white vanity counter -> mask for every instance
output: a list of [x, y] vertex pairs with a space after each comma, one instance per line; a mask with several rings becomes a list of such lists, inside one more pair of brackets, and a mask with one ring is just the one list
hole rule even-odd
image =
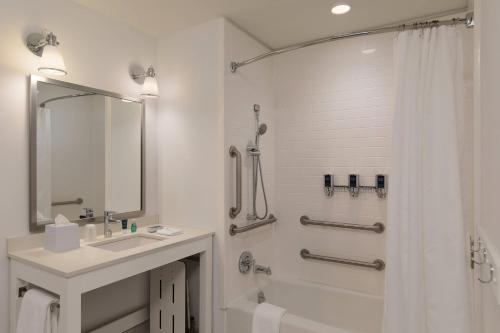
[[[8, 239], [8, 255], [10, 260], [11, 274], [10, 297], [11, 319], [10, 331], [14, 333], [17, 323], [17, 311], [20, 300], [20, 287], [38, 287], [59, 296], [60, 307], [59, 328], [62, 333], [81, 333], [81, 298], [82, 294], [113, 283], [163, 266], [194, 255], [199, 256], [200, 281], [199, 291], [200, 295], [200, 333], [210, 333], [212, 324], [212, 239], [214, 232], [186, 227], [171, 226], [181, 230], [182, 234], [174, 236], [164, 236], [148, 233], [146, 227], [140, 228], [133, 234], [124, 234], [117, 228], [112, 238], [105, 238], [101, 235], [92, 243], [81, 242], [81, 248], [61, 253], [51, 252], [43, 248], [43, 233]], [[118, 240], [126, 240], [116, 246]]]
[[[120, 251], [111, 251], [92, 246], [90, 245], [108, 239], [100, 235], [95, 242], [87, 244], [82, 240], [79, 248], [74, 250], [58, 253], [47, 250], [46, 251], [37, 239], [28, 240], [29, 236], [18, 238], [9, 239], [8, 244], [8, 255], [11, 259], [31, 265], [63, 277], [71, 277], [112, 265], [138, 257], [151, 254], [157, 251], [175, 247], [180, 245], [198, 240], [203, 238], [212, 237], [213, 233], [205, 230], [176, 226], [175, 229], [181, 229], [183, 233], [175, 236], [153, 236], [161, 240], [148, 244], [143, 245]], [[121, 232], [115, 232], [110, 240], [115, 238], [130, 237], [137, 235], [146, 235], [144, 236], [156, 235], [147, 232], [147, 228], [139, 228], [137, 232], [133, 234], [124, 234]]]

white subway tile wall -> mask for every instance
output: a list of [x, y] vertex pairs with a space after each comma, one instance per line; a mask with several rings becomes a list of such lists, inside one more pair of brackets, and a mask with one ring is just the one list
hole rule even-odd
[[[360, 174], [360, 185], [374, 185], [376, 174], [390, 174], [393, 101], [393, 33], [359, 39], [352, 39], [308, 48], [274, 58], [274, 81], [276, 113], [276, 193], [279, 221], [276, 227], [275, 250], [276, 274], [283, 278], [300, 279], [376, 295], [383, 295], [384, 273], [367, 269], [313, 261], [305, 261], [298, 255], [302, 248], [325, 255], [372, 261], [385, 256], [385, 235], [368, 232], [344, 230], [311, 226], [302, 226], [299, 221], [301, 215], [307, 215], [312, 219], [367, 224], [378, 222], [386, 223], [386, 200], [378, 198], [375, 193], [362, 193], [354, 200], [347, 192], [337, 192], [331, 197], [326, 197], [323, 191], [323, 174], [334, 174], [334, 182], [339, 185], [347, 185], [348, 174]], [[367, 47], [376, 49], [375, 53], [365, 54], [360, 52]]]

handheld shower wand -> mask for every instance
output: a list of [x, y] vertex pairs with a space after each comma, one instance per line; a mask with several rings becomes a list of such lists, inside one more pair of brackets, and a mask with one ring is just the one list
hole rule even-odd
[[[250, 220], [255, 220], [257, 219], [262, 220], [267, 218], [268, 214], [268, 205], [266, 193], [264, 184], [261, 161], [260, 155], [259, 138], [266, 133], [267, 129], [267, 124], [261, 124], [259, 119], [260, 115], [260, 105], [254, 104], [254, 108], [256, 123], [255, 145], [249, 145], [247, 148], [248, 155], [252, 157], [252, 200], [252, 212], [248, 214], [247, 219]], [[265, 212], [264, 216], [259, 216], [257, 212], [257, 194], [259, 178], [260, 174], [260, 181], [262, 189], [265, 206]]]
[[266, 133], [267, 129], [267, 125], [265, 123], [261, 124], [260, 123], [260, 105], [258, 104], [254, 104], [254, 110], [256, 122], [256, 129], [255, 142], [255, 146], [258, 151], [259, 147], [259, 138]]

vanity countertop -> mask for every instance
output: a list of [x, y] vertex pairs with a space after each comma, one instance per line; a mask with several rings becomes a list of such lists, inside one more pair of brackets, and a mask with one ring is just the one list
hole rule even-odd
[[[32, 265], [55, 274], [68, 278], [108, 266], [129, 260], [129, 259], [147, 255], [168, 248], [172, 248], [180, 245], [198, 240], [203, 238], [212, 237], [214, 233], [206, 230], [184, 227], [170, 226], [182, 230], [182, 234], [174, 236], [162, 236], [163, 240], [117, 252], [110, 251], [89, 245], [93, 243], [88, 244], [81, 240], [80, 248], [65, 252], [58, 253], [47, 250], [39, 243], [32, 247], [27, 246], [26, 237], [9, 240], [8, 251], [9, 258], [28, 264]], [[145, 228], [139, 228], [136, 234], [148, 234], [146, 226]], [[97, 241], [107, 240], [102, 235], [97, 237]], [[124, 236], [122, 233], [116, 233], [113, 238]]]

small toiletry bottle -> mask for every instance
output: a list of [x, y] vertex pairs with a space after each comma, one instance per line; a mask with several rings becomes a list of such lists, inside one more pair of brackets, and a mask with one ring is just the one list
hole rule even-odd
[[131, 226], [131, 232], [134, 233], [137, 231], [137, 227], [136, 223], [132, 223]]
[[84, 238], [85, 242], [92, 242], [96, 240], [96, 225], [94, 224], [86, 224], [84, 228]]
[[126, 230], [128, 227], [128, 219], [123, 219], [121, 220], [122, 226], [122, 230]]

